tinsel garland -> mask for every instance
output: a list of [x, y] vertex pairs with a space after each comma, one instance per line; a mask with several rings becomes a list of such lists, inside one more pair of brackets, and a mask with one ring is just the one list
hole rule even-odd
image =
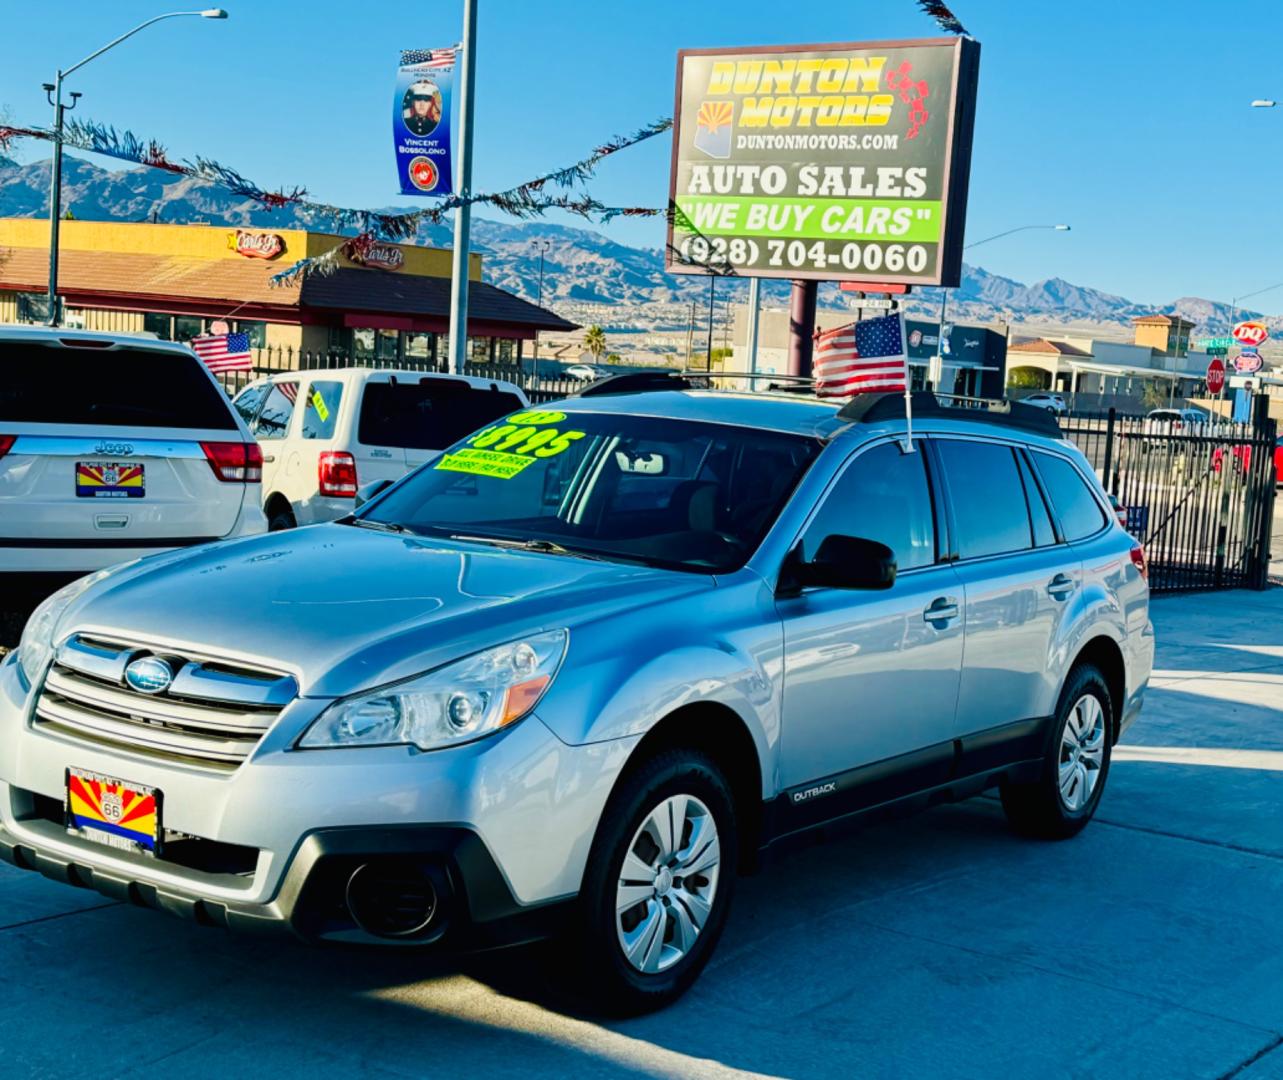
[[941, 30], [952, 34], [969, 37], [971, 36], [959, 20], [945, 4], [936, 0], [917, 0], [918, 6], [924, 13], [934, 20]]

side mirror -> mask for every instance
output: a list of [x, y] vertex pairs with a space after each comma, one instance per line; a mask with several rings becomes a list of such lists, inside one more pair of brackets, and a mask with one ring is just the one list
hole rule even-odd
[[785, 573], [788, 584], [798, 588], [810, 586], [847, 589], [884, 590], [893, 586], [897, 576], [897, 566], [894, 552], [881, 542], [835, 534], [827, 537], [820, 544], [813, 559], [808, 562], [792, 561]]
[[355, 494], [355, 508], [359, 508], [366, 503], [370, 501], [391, 485], [393, 481], [386, 479], [378, 479], [359, 486]]

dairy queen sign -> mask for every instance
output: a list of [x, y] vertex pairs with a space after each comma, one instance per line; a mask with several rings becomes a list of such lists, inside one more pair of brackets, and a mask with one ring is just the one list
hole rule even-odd
[[280, 234], [250, 232], [242, 230], [237, 230], [228, 234], [228, 248], [245, 257], [264, 259], [273, 259], [285, 251], [285, 239]]

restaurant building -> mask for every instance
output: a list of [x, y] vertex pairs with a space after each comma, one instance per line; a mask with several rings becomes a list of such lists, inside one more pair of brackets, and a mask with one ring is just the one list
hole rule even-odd
[[[316, 358], [340, 357], [351, 363], [443, 365], [448, 355], [451, 250], [383, 242], [345, 251], [331, 275], [312, 274], [277, 287], [270, 277], [304, 258], [316, 258], [343, 243], [345, 237], [295, 229], [265, 230], [217, 226], [65, 220], [61, 226], [59, 288], [67, 328], [149, 333], [182, 343], [208, 332], [244, 331], [264, 368], [317, 366]], [[480, 365], [518, 363], [539, 331], [576, 329], [575, 324], [482, 280], [482, 256], [470, 255], [468, 308], [469, 360]], [[0, 218], [0, 323], [41, 323], [47, 318], [49, 224], [37, 218]]]

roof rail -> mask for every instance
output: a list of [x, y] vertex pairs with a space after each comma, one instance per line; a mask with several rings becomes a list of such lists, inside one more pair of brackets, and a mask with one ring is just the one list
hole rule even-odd
[[595, 381], [570, 396], [575, 397], [588, 397], [614, 394], [685, 390], [693, 388], [693, 384], [677, 372], [656, 372], [640, 371], [608, 376]]
[[[1064, 437], [1054, 415], [1047, 410], [1004, 399], [959, 397], [918, 391], [911, 394], [913, 417], [995, 424], [1019, 429], [1056, 439]], [[904, 394], [899, 393], [862, 394], [854, 398], [838, 412], [838, 418], [855, 423], [869, 423], [906, 418]]]

